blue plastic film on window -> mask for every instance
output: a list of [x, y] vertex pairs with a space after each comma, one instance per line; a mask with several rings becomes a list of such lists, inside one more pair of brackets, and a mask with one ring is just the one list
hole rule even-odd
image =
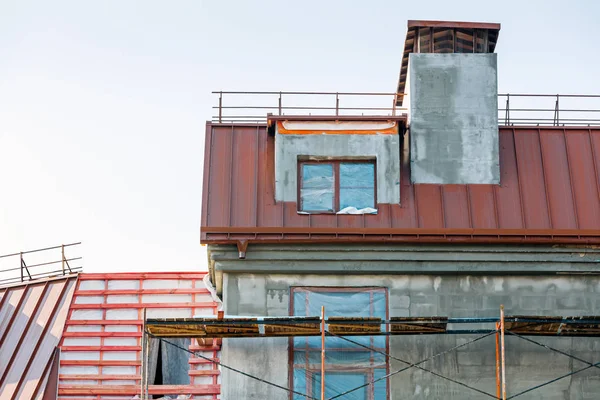
[[[307, 393], [307, 381], [306, 383], [307, 371], [302, 368], [295, 368], [293, 372], [293, 386], [295, 391], [302, 393]], [[293, 400], [306, 400], [306, 397], [298, 394], [294, 394]]]
[[[386, 353], [387, 338], [383, 336], [352, 336], [351, 340], [378, 351], [371, 351], [337, 337], [328, 337], [325, 340], [326, 351], [325, 356], [325, 398], [336, 395], [386, 374], [386, 357], [381, 352]], [[380, 317], [383, 321], [387, 315], [387, 296], [384, 290], [368, 288], [356, 288], [352, 291], [323, 290], [308, 288], [297, 288], [293, 293], [293, 315], [318, 317], [324, 305], [326, 317], [341, 316]], [[293, 370], [294, 389], [307, 394], [320, 398], [321, 337], [294, 337], [293, 342]], [[343, 396], [339, 399], [376, 400], [385, 400], [387, 396], [387, 384], [386, 379]]]
[[334, 187], [333, 166], [330, 164], [304, 164], [302, 167], [302, 183], [301, 194], [302, 210], [311, 211], [332, 211], [334, 207]]
[[[347, 372], [326, 372], [325, 377], [325, 399], [329, 398], [344, 392], [350, 389], [366, 384], [368, 381], [367, 374], [349, 371]], [[345, 400], [367, 400], [367, 387], [363, 387], [341, 397]], [[320, 373], [315, 373], [312, 375], [313, 397], [320, 398], [321, 396], [321, 377]]]
[[340, 211], [347, 207], [354, 207], [360, 210], [368, 207], [371, 208], [375, 208], [374, 188], [340, 188], [340, 194], [339, 192], [340, 202]]
[[332, 211], [333, 209], [334, 194], [332, 189], [314, 189], [301, 189], [302, 206], [302, 210], [307, 211]]
[[339, 194], [340, 204], [340, 211], [347, 207], [355, 207], [356, 209], [375, 208], [375, 183], [374, 164], [368, 163], [342, 163], [340, 166], [340, 190]]
[[333, 166], [330, 164], [302, 164], [302, 188], [312, 188], [333, 189], [333, 184], [334, 180], [333, 175]]
[[[385, 355], [377, 352], [365, 351], [360, 351], [362, 348], [355, 346], [345, 346], [343, 349], [351, 350], [349, 351], [341, 350], [342, 348], [331, 343], [326, 343], [326, 357], [325, 358], [326, 366], [342, 366], [346, 367], [351, 366], [366, 368], [385, 365], [386, 359]], [[298, 365], [308, 365], [315, 368], [320, 368], [321, 358], [320, 340], [319, 343], [314, 343], [312, 348], [308, 351], [304, 350], [304, 346], [294, 346], [294, 363]], [[383, 347], [377, 347], [377, 351], [386, 352], [385, 341], [382, 341]], [[367, 346], [373, 346], [368, 340], [366, 343], [361, 343]], [[354, 335], [351, 340], [358, 342], [358, 340], [354, 340]], [[328, 349], [336, 349], [334, 350], [327, 350]]]
[[373, 188], [375, 184], [374, 169], [374, 164], [370, 163], [340, 163], [340, 188], [349, 187], [364, 187]]

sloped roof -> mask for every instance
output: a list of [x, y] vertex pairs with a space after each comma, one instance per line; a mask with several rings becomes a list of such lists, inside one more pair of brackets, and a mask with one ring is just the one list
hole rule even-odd
[[[0, 398], [4, 400], [27, 399], [42, 399], [51, 373], [56, 348], [60, 341], [77, 278], [76, 274], [64, 277], [33, 281], [23, 284], [0, 288]], [[56, 388], [49, 388], [51, 398], [55, 398]]]
[[[81, 274], [73, 298], [61, 344], [59, 400], [79, 399], [85, 396], [92, 396], [96, 399], [130, 399], [140, 393], [143, 310], [146, 309], [147, 317], [191, 317], [195, 315], [215, 315], [219, 306], [214, 300], [203, 279], [207, 273], [179, 272]], [[189, 360], [190, 385], [150, 385], [148, 393], [156, 395], [169, 395], [194, 394], [216, 399], [220, 391], [218, 366], [193, 355]], [[219, 359], [220, 345], [210, 343], [202, 346], [190, 340], [189, 349], [215, 360]]]
[[600, 129], [565, 127], [499, 127], [501, 185], [444, 185], [411, 183], [408, 144], [404, 142], [401, 154], [401, 198], [398, 204], [378, 204], [378, 215], [298, 215], [296, 202], [274, 202], [274, 138], [268, 135], [264, 125], [208, 125], [206, 135], [201, 230], [202, 243], [241, 244], [252, 242], [337, 242], [348, 241], [446, 242], [589, 243], [600, 244], [600, 185], [598, 171], [600, 159]]

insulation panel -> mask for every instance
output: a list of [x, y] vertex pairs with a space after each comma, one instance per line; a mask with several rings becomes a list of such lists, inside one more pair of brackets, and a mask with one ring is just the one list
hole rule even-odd
[[[144, 309], [147, 315], [164, 318], [189, 317], [193, 315], [212, 316], [216, 314], [219, 305], [213, 299], [203, 280], [205, 273], [160, 273], [86, 274], [81, 274], [73, 298], [61, 344], [62, 348], [59, 376], [59, 400], [70, 400], [86, 398], [97, 400], [104, 399], [130, 399], [139, 394], [141, 374], [141, 345]], [[220, 377], [218, 366], [198, 357], [191, 356], [189, 362], [190, 385], [151, 385], [149, 391], [156, 395], [191, 395], [193, 399], [217, 399], [220, 391], [219, 381]], [[189, 350], [218, 361], [221, 342], [216, 341], [199, 345], [195, 340], [190, 339]]]

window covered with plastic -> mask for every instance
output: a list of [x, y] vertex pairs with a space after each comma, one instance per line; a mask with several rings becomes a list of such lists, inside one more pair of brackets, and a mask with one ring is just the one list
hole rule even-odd
[[[292, 288], [292, 311], [294, 316], [319, 316], [324, 305], [326, 317], [344, 316], [351, 317], [376, 317], [387, 319], [387, 294], [385, 288], [298, 288]], [[383, 377], [388, 373], [386, 356], [335, 337], [326, 337], [325, 342], [326, 353], [325, 364], [325, 398], [329, 398]], [[294, 337], [293, 342], [293, 358], [292, 377], [294, 390], [317, 398], [321, 397], [321, 337]], [[366, 386], [340, 397], [340, 400], [387, 400], [387, 379], [382, 379], [374, 384]], [[379, 351], [387, 353], [387, 336], [352, 336], [352, 340]], [[299, 395], [294, 395], [294, 399], [305, 399]]]
[[301, 162], [299, 166], [300, 183], [299, 204], [299, 210], [303, 212], [342, 213], [360, 214], [376, 212], [375, 207], [376, 202], [375, 195], [375, 161], [311, 161], [309, 162]]

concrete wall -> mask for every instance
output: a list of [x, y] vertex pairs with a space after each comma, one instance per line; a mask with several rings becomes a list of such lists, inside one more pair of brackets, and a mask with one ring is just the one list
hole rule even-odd
[[499, 166], [499, 155], [497, 89], [497, 61], [496, 54], [410, 54], [410, 97], [411, 179], [416, 183], [464, 184], [499, 183], [500, 179]]
[[[406, 247], [383, 246], [303, 246], [285, 246], [278, 252], [275, 246], [250, 246], [246, 260], [238, 260], [235, 247], [215, 246], [211, 248], [212, 268], [222, 273], [225, 314], [272, 316], [289, 315], [290, 286], [377, 286], [389, 289], [389, 316], [497, 317], [502, 303], [508, 315], [600, 315], [600, 276], [572, 274], [573, 269], [596, 271], [600, 255], [596, 249], [542, 247], [512, 247], [436, 246]], [[507, 337], [507, 375], [509, 395], [586, 366], [582, 363], [539, 347], [515, 337]], [[224, 339], [221, 361], [286, 387], [288, 383], [288, 340], [284, 338], [266, 339], [250, 338], [246, 339]], [[491, 393], [495, 393], [495, 344], [492, 336], [424, 363], [423, 367]], [[481, 394], [421, 371], [412, 369], [396, 375], [390, 380], [391, 399], [482, 399]], [[474, 338], [468, 335], [396, 336], [389, 340], [392, 355], [412, 362], [416, 362]], [[600, 389], [600, 375], [594, 367], [525, 395], [523, 399], [596, 399]], [[286, 392], [223, 369], [222, 374], [222, 399], [286, 399]], [[589, 338], [535, 338], [537, 340], [592, 362], [600, 362], [600, 340]], [[378, 264], [395, 263], [397, 267], [384, 273], [367, 273], [359, 268], [368, 264]], [[418, 272], [418, 266], [435, 263], [446, 264], [439, 274]], [[403, 368], [403, 363], [392, 361], [391, 372]], [[300, 265], [314, 264], [310, 269], [322, 273], [306, 272], [309, 268], [294, 269]], [[468, 272], [462, 272], [463, 260], [472, 267]], [[239, 269], [240, 265], [247, 265], [249, 273]], [[270, 272], [273, 266], [279, 266], [279, 272]], [[343, 273], [339, 269], [344, 263], [347, 267]], [[379, 247], [380, 257], [373, 256]], [[398, 262], [401, 258], [414, 261]]]
[[378, 203], [387, 203], [391, 204], [400, 202], [400, 135], [385, 134], [381, 135], [359, 135], [343, 134], [303, 135], [277, 134], [275, 140], [275, 169], [276, 201], [297, 202], [297, 165], [299, 156], [330, 157], [336, 158], [349, 157], [375, 158], [377, 174], [377, 197]]

